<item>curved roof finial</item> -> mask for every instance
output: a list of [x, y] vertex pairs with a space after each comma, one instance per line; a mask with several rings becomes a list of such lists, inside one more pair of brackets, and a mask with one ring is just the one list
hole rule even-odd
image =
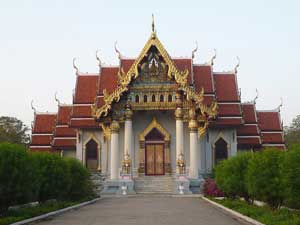
[[152, 12], [152, 30], [153, 34], [155, 31], [155, 27], [154, 18], [154, 14]]
[[256, 87], [256, 95], [254, 99], [253, 98], [253, 103], [256, 104], [256, 100], [257, 100], [259, 96], [258, 89]]
[[61, 103], [57, 97], [57, 92], [55, 92], [55, 97], [54, 95], [55, 99], [55, 100], [58, 104], [59, 106]]
[[283, 105], [283, 98], [281, 96], [280, 100], [280, 104], [277, 108], [277, 109], [280, 113], [280, 111]]
[[216, 59], [217, 53], [216, 49], [214, 49], [214, 54], [211, 59], [209, 64], [212, 66], [214, 65], [214, 60]]
[[35, 115], [37, 111], [36, 109], [33, 105], [33, 99], [31, 102], [31, 107], [34, 112]]
[[76, 57], [74, 57], [73, 60], [73, 67], [76, 71], [76, 74], [80, 73], [79, 72], [79, 70], [75, 63], [76, 59]]
[[237, 64], [234, 69], [235, 75], [238, 71], [237, 70], [240, 65], [240, 59], [237, 55]]
[[121, 60], [121, 54], [119, 50], [117, 48], [117, 41], [115, 41], [115, 45], [114, 45], [116, 53], [117, 53], [119, 60]]
[[196, 51], [197, 53], [198, 47], [198, 43], [199, 42], [195, 41], [196, 46], [194, 50], [192, 52], [192, 59], [194, 59], [195, 55]]
[[102, 63], [98, 54], [99, 52], [97, 49], [96, 54], [96, 59], [98, 62], [99, 70], [101, 70], [102, 64]]

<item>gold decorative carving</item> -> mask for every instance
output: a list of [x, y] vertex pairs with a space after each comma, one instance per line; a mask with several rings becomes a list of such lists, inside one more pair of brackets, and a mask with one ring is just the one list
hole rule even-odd
[[105, 126], [104, 123], [99, 123], [99, 126], [102, 128], [105, 140], [105, 141], [109, 141], [111, 136], [111, 130], [109, 126]]
[[103, 116], [107, 116], [108, 112], [111, 108], [111, 105], [114, 101], [117, 102], [119, 101], [121, 96], [124, 92], [128, 90], [128, 86], [132, 79], [136, 79], [139, 75], [139, 66], [149, 50], [152, 46], [156, 47], [163, 58], [168, 67], [167, 75], [170, 79], [174, 79], [178, 85], [179, 90], [184, 91], [188, 100], [194, 100], [196, 104], [199, 108], [203, 100], [204, 90], [202, 87], [201, 93], [197, 93], [188, 85], [187, 80], [189, 72], [186, 68], [184, 71], [179, 71], [171, 58], [167, 52], [162, 44], [157, 37], [155, 32], [153, 30], [150, 37], [139, 55], [126, 74], [122, 68], [120, 68], [118, 76], [119, 78], [119, 84], [117, 88], [112, 93], [108, 94], [106, 90], [103, 91], [104, 99], [105, 104], [102, 107], [98, 108], [95, 103], [92, 107], [92, 114], [95, 118], [99, 118]]
[[166, 141], [170, 141], [170, 136], [166, 129], [162, 127], [157, 121], [155, 117], [154, 117], [151, 123], [144, 129], [142, 133], [140, 133], [139, 138], [140, 141], [145, 141], [145, 135], [146, 137], [148, 133], [154, 128], [155, 128], [162, 134], [163, 134], [165, 142]]
[[117, 133], [118, 132], [120, 128], [119, 123], [115, 120], [113, 120], [110, 126], [111, 133]]

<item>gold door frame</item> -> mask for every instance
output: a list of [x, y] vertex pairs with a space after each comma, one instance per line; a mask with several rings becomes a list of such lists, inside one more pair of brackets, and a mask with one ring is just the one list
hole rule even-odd
[[165, 173], [171, 173], [170, 151], [170, 135], [165, 128], [162, 127], [157, 121], [155, 117], [154, 117], [152, 121], [139, 135], [139, 165], [138, 172], [144, 174], [145, 174], [145, 146], [146, 148], [145, 137], [146, 137], [148, 133], [150, 133], [152, 129], [156, 128], [164, 137], [163, 143], [164, 145], [164, 169]]

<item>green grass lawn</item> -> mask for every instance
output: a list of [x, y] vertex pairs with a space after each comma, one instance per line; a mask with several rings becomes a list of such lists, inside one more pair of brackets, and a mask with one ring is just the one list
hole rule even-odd
[[273, 211], [267, 206], [260, 207], [254, 205], [250, 205], [243, 201], [239, 200], [223, 199], [225, 200], [217, 200], [213, 198], [210, 198], [211, 200], [223, 205], [240, 213], [256, 220], [267, 225], [300, 225], [300, 212], [298, 211], [291, 211], [287, 209], [282, 209]]
[[78, 204], [85, 201], [92, 200], [90, 199], [85, 199], [81, 201], [65, 202], [60, 201], [56, 202], [50, 202], [31, 207], [27, 207], [21, 208], [17, 210], [9, 210], [5, 216], [0, 217], [0, 225], [5, 225], [37, 216], [54, 211], [74, 205]]

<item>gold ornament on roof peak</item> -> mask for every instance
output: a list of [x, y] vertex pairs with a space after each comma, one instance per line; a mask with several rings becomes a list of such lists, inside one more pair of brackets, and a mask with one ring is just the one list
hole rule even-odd
[[154, 14], [152, 14], [152, 30], [153, 34], [155, 31], [155, 27], [154, 18]]
[[194, 59], [196, 51], [198, 50], [198, 43], [199, 42], [195, 41], [196, 46], [194, 50], [192, 52], [192, 59]]

